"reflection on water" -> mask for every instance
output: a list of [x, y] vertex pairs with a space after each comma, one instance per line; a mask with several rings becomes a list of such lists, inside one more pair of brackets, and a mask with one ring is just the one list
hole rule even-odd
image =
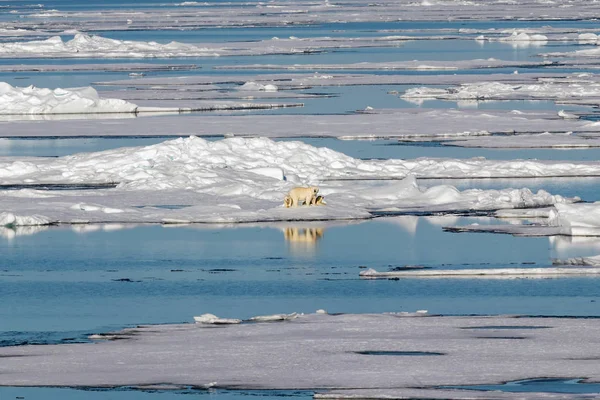
[[33, 235], [48, 229], [48, 226], [19, 226], [9, 227], [5, 226], [0, 228], [0, 237], [4, 238], [9, 241], [13, 240], [17, 236], [26, 236]]
[[323, 228], [308, 227], [287, 227], [283, 229], [285, 239], [288, 245], [288, 248], [291, 254], [296, 255], [314, 255], [317, 243], [323, 236], [324, 230]]

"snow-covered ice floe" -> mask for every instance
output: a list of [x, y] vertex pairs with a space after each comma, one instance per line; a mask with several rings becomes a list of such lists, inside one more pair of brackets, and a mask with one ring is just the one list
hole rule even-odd
[[461, 139], [474, 136], [488, 136], [493, 133], [514, 135], [552, 132], [557, 133], [574, 132], [587, 136], [600, 133], [600, 123], [577, 119], [566, 119], [558, 117], [556, 112], [532, 112], [481, 110], [461, 110], [421, 109], [415, 108], [390, 110], [376, 109], [348, 115], [290, 115], [204, 116], [187, 116], [183, 118], [172, 116], [148, 119], [120, 120], [110, 124], [98, 124], [90, 121], [68, 122], [53, 121], [45, 124], [31, 123], [17, 123], [0, 128], [0, 137], [82, 136], [186, 136], [193, 135], [202, 136], [283, 137], [332, 137], [347, 139], [397, 138], [407, 140], [424, 140]]
[[579, 73], [561, 77], [541, 77], [533, 82], [528, 83], [514, 82], [516, 83], [496, 81], [466, 82], [458, 86], [447, 88], [417, 87], [408, 89], [400, 97], [406, 100], [414, 101], [431, 99], [457, 101], [472, 100], [558, 100], [565, 103], [573, 99], [600, 98], [600, 84], [597, 74]]
[[301, 54], [319, 52], [325, 49], [371, 47], [384, 47], [397, 46], [411, 38], [395, 36], [390, 37], [364, 38], [301, 38], [293, 37], [282, 39], [276, 37], [264, 40], [232, 42], [204, 43], [200, 46], [195, 44], [183, 43], [174, 41], [164, 44], [152, 41], [151, 42], [111, 39], [96, 35], [89, 35], [82, 33], [76, 33], [72, 39], [65, 41], [59, 36], [54, 36], [44, 40], [20, 41], [0, 43], [0, 58], [144, 58], [168, 58], [209, 57], [241, 55], [292, 54]]
[[583, 266], [587, 266], [600, 267], [600, 254], [595, 256], [583, 257], [576, 257], [565, 259], [557, 259], [553, 260], [553, 264], [558, 265], [568, 265]]
[[543, 268], [492, 268], [470, 269], [409, 269], [405, 271], [380, 271], [370, 268], [359, 273], [359, 277], [367, 279], [412, 278], [465, 278], [469, 279], [478, 278], [517, 278], [522, 277], [527, 278], [561, 276], [586, 275], [600, 275], [600, 268], [550, 267]]
[[600, 368], [595, 360], [594, 345], [600, 329], [600, 319], [546, 318], [503, 316], [445, 316], [387, 313], [383, 314], [302, 314], [284, 323], [248, 323], [224, 325], [217, 328], [204, 324], [181, 324], [141, 326], [109, 334], [122, 340], [99, 341], [94, 343], [4, 347], [0, 348], [3, 372], [0, 376], [0, 386], [36, 386], [109, 387], [162, 384], [202, 387], [215, 381], [220, 388], [252, 389], [316, 389], [326, 397], [328, 391], [378, 390], [381, 398], [405, 398], [404, 393], [415, 393], [415, 385], [429, 393], [444, 385], [494, 384], [543, 376], [549, 378], [584, 378], [590, 382], [600, 381]]
[[146, 100], [144, 107], [121, 99], [109, 98], [102, 98], [94, 88], [90, 87], [58, 89], [39, 88], [32, 86], [22, 88], [14, 87], [7, 83], [0, 81], [0, 121], [12, 121], [26, 119], [35, 120], [37, 116], [44, 116], [39, 119], [64, 118], [69, 119], [82, 117], [77, 115], [91, 114], [98, 115], [102, 113], [101, 117], [119, 118], [121, 114], [133, 114], [152, 115], [198, 111], [253, 109], [264, 109], [295, 106], [302, 106], [302, 104], [279, 104], [247, 103], [227, 101], [186, 101], [179, 106], [164, 107], [164, 103], [151, 103]]
[[[166, 141], [152, 146], [125, 148], [46, 159], [8, 157], [0, 158], [0, 185], [23, 185], [20, 190], [0, 190], [3, 211], [7, 216], [5, 225], [64, 223], [76, 224], [93, 223], [183, 223], [206, 222], [218, 223], [272, 221], [358, 219], [373, 217], [375, 211], [398, 213], [404, 211], [434, 212], [460, 210], [491, 210], [548, 206], [579, 201], [539, 190], [536, 194], [527, 189], [479, 190], [475, 189], [460, 191], [453, 186], [443, 185], [426, 188], [419, 185], [415, 177], [441, 177], [504, 176], [508, 174], [544, 176], [600, 173], [600, 163], [558, 163], [531, 161], [505, 161], [437, 159], [397, 160], [359, 160], [326, 148], [319, 148], [299, 142], [276, 142], [266, 138], [235, 138], [213, 141], [191, 137]], [[293, 186], [318, 186], [327, 204], [319, 206], [283, 208], [283, 197]], [[68, 184], [112, 183], [117, 187], [92, 190], [85, 187], [66, 191], [38, 190], [34, 184]]]
[[45, 40], [39, 40], [24, 42], [19, 41], [15, 42], [0, 43], [0, 58], [42, 58], [46, 57], [53, 58], [118, 58], [189, 57], [216, 56], [220, 55], [213, 50], [183, 43], [173, 42], [164, 45], [156, 42], [125, 41], [94, 36], [90, 36], [82, 33], [77, 33], [72, 40], [65, 41], [58, 35]]
[[220, 318], [213, 314], [207, 313], [200, 316], [194, 316], [194, 320], [196, 323], [213, 325], [224, 325], [237, 324], [241, 323], [241, 319]]
[[[55, 32], [70, 29], [79, 29], [84, 31], [149, 30], [199, 29], [209, 27], [241, 27], [303, 25], [352, 22], [443, 21], [477, 20], [482, 21], [517, 20], [521, 21], [582, 20], [595, 20], [597, 16], [596, 3], [587, 1], [572, 0], [567, 3], [549, 3], [544, 0], [505, 1], [489, 0], [472, 1], [436, 0], [423, 0], [381, 1], [365, 5], [363, 1], [353, 0], [342, 2], [313, 2], [296, 0], [269, 4], [260, 1], [211, 3], [201, 2], [184, 2], [172, 3], [166, 13], [163, 4], [152, 7], [135, 7], [127, 10], [122, 7], [107, 8], [99, 12], [95, 10], [55, 10], [42, 7], [38, 10], [28, 10], [20, 20], [17, 27], [39, 31], [41, 27]], [[0, 28], [11, 28], [13, 23], [1, 24]], [[22, 8], [17, 15], [24, 14]]]
[[422, 61], [415, 60], [411, 61], [381, 62], [365, 62], [345, 64], [295, 64], [291, 65], [269, 64], [227, 65], [215, 67], [215, 69], [226, 70], [310, 70], [314, 71], [327, 70], [406, 70], [437, 71], [471, 69], [489, 69], [498, 68], [539, 67], [552, 65], [552, 62], [547, 60], [535, 61], [517, 61], [491, 59], [482, 59], [451, 61], [438, 61], [434, 60]]
[[500, 218], [538, 218], [539, 223], [529, 224], [485, 225], [447, 226], [443, 229], [455, 232], [486, 232], [511, 234], [521, 236], [551, 236], [555, 235], [574, 236], [600, 236], [600, 202], [592, 203], [564, 204], [555, 204], [551, 207], [534, 210], [502, 210], [496, 211], [495, 215]]
[[64, 89], [59, 88], [55, 89], [39, 88], [32, 86], [22, 88], [14, 87], [7, 83], [0, 81], [0, 115], [13, 114], [65, 114], [88, 113], [133, 113], [137, 111], [137, 105], [123, 100], [101, 98], [95, 89], [91, 87]]

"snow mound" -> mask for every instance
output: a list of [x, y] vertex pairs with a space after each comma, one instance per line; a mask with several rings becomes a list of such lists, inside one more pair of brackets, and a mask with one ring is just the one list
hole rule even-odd
[[118, 99], [109, 99], [101, 98], [93, 87], [73, 88], [65, 89], [59, 88], [55, 89], [39, 88], [32, 86], [22, 88], [14, 87], [7, 83], [0, 81], [0, 114], [63, 114], [96, 113], [135, 113], [138, 105]]
[[24, 42], [18, 42], [0, 43], [0, 57], [9, 57], [13, 56], [26, 57], [36, 56], [41, 57], [57, 56], [62, 57], [100, 58], [145, 58], [162, 57], [166, 58], [177, 57], [214, 56], [220, 55], [213, 50], [177, 42], [171, 42], [164, 45], [153, 41], [147, 42], [110, 39], [81, 33], [77, 33], [72, 40], [65, 41], [59, 36], [51, 37], [45, 40], [39, 40]]
[[24, 216], [18, 215], [8, 212], [2, 212], [0, 215], [0, 227], [27, 226], [32, 226], [47, 225], [51, 223], [46, 217], [38, 215], [30, 215]]
[[289, 314], [279, 314], [260, 316], [251, 317], [248, 321], [259, 322], [268, 322], [283, 321], [292, 320], [298, 318], [298, 314], [296, 313], [293, 313]]
[[200, 316], [195, 316], [194, 319], [196, 323], [207, 324], [222, 325], [237, 324], [241, 323], [241, 319], [234, 319], [220, 318], [212, 314], [207, 313]]
[[263, 84], [251, 81], [244, 83], [239, 89], [239, 90], [246, 91], [257, 91], [274, 92], [278, 91], [278, 87], [276, 85], [272, 84]]
[[[424, 187], [418, 183], [417, 176], [493, 176], [498, 173], [540, 174], [563, 171], [576, 172], [577, 166], [556, 164], [550, 165], [533, 161], [504, 161], [436, 159], [400, 160], [359, 160], [326, 148], [319, 148], [300, 142], [276, 142], [266, 138], [230, 138], [217, 141], [209, 141], [196, 137], [169, 140], [152, 146], [124, 148], [45, 159], [15, 158], [0, 160], [0, 184], [54, 184], [110, 183], [116, 185], [114, 189], [96, 190], [70, 190], [66, 193], [54, 191], [42, 204], [39, 200], [44, 191], [0, 191], [4, 210], [15, 215], [44, 215], [44, 222], [79, 223], [168, 223], [278, 221], [285, 220], [321, 220], [371, 218], [376, 213], [433, 212], [451, 212], [455, 210], [490, 210], [538, 207], [578, 201], [539, 190], [536, 194], [527, 188], [494, 190], [473, 189], [461, 191], [450, 185]], [[323, 206], [283, 208], [283, 198], [294, 186], [318, 186], [327, 203]], [[33, 223], [12, 218], [9, 223], [16, 225]]]

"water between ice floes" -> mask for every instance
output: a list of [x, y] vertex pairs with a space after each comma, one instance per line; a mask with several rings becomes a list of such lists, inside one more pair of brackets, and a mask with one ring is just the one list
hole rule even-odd
[[489, 218], [423, 217], [396, 217], [349, 224], [292, 224], [217, 227], [209, 225], [170, 228], [156, 225], [132, 227], [114, 226], [79, 227], [78, 231], [65, 227], [42, 229], [3, 230], [0, 245], [3, 261], [0, 270], [0, 321], [0, 344], [59, 342], [64, 339], [83, 340], [89, 333], [109, 331], [136, 324], [190, 322], [193, 316], [208, 312], [225, 317], [248, 318], [254, 315], [313, 311], [323, 308], [331, 312], [371, 312], [429, 310], [433, 313], [458, 314], [600, 315], [600, 278], [512, 279], [439, 279], [363, 280], [357, 275], [365, 266], [383, 270], [406, 265], [419, 265], [439, 269], [549, 266], [552, 259], [598, 254], [600, 241], [559, 238], [518, 238], [506, 235], [456, 234], [441, 231], [444, 225], [475, 223], [497, 223]]

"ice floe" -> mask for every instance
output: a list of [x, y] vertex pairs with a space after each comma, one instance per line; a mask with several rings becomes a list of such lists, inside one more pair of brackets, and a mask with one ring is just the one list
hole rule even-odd
[[296, 64], [290, 65], [268, 64], [226, 65], [216, 67], [216, 69], [225, 70], [241, 70], [245, 69], [260, 70], [311, 70], [315, 71], [324, 70], [405, 70], [436, 71], [470, 69], [483, 69], [517, 67], [537, 67], [551, 65], [551, 61], [544, 60], [538, 61], [518, 61], [491, 59], [482, 59], [451, 61], [415, 61], [379, 62], [365, 62], [345, 64]]
[[429, 393], [441, 385], [491, 384], [543, 376], [548, 378], [583, 377], [592, 382], [600, 379], [593, 346], [600, 324], [598, 319], [514, 317], [506, 316], [461, 317], [427, 316], [415, 318], [410, 314], [306, 314], [285, 323], [248, 323], [225, 325], [216, 329], [209, 324], [189, 324], [142, 326], [111, 333], [122, 340], [99, 341], [94, 343], [4, 347], [0, 351], [4, 373], [0, 375], [0, 386], [37, 386], [108, 387], [162, 384], [201, 386], [217, 381], [220, 388], [252, 389], [318, 389], [322, 393], [350, 390], [377, 390], [382, 398], [401, 398], [405, 390], [414, 391], [415, 383]]
[[[33, 86], [21, 88], [12, 86], [4, 82], [0, 82], [0, 120], [9, 121], [27, 119], [35, 120], [37, 116], [43, 115], [40, 119], [64, 118], [68, 119], [83, 118], [77, 114], [151, 114], [153, 115], [197, 111], [265, 109], [302, 106], [302, 103], [250, 103], [230, 101], [212, 101], [186, 100], [175, 104], [171, 102], [170, 106], [165, 106], [165, 102], [144, 101], [142, 106], [120, 99], [100, 97], [97, 91], [91, 87], [58, 89], [37, 88]], [[108, 116], [119, 119], [118, 115]]]
[[95, 89], [91, 87], [63, 89], [59, 88], [55, 89], [39, 88], [32, 86], [22, 88], [14, 87], [7, 83], [0, 81], [0, 114], [72, 114], [105, 113], [133, 113], [137, 111], [138, 105], [118, 99], [101, 98]]
[[82, 58], [150, 58], [161, 57], [165, 58], [176, 57], [219, 56], [214, 50], [183, 43], [173, 42], [164, 45], [156, 42], [124, 41], [77, 33], [72, 40], [65, 41], [59, 36], [55, 36], [48, 39], [25, 42], [16, 42], [0, 43], [0, 58], [56, 57], [67, 58], [71, 57]]
[[[148, 77], [133, 79], [95, 82], [99, 85], [135, 87], [158, 87], [162, 89], [169, 87], [175, 89], [184, 89], [192, 87], [196, 90], [201, 90], [206, 85], [222, 85], [234, 83], [241, 85], [249, 81], [253, 81], [264, 85], [271, 84], [277, 85], [281, 89], [298, 89], [315, 87], [366, 85], [454, 85], [487, 81], [493, 81], [518, 84], [527, 83], [537, 83], [540, 78], [551, 78], [564, 81], [578, 81], [582, 78], [578, 76], [569, 76], [565, 78], [564, 74], [534, 72], [515, 74], [511, 73], [469, 74], [429, 74], [425, 75], [417, 74], [390, 74], [386, 75], [365, 73], [361, 74], [337, 73], [307, 73], [299, 72], [297, 73], [278, 73], [254, 75], [195, 75], [175, 77]], [[6, 66], [8, 70], [19, 66]], [[590, 79], [595, 75], [588, 75], [586, 79]], [[0, 71], [4, 67], [0, 66]]]
[[524, 236], [550, 236], [557, 235], [587, 237], [600, 236], [600, 202], [592, 203], [564, 204], [555, 204], [551, 207], [534, 210], [499, 210], [494, 214], [501, 218], [538, 218], [537, 223], [525, 224], [495, 225], [481, 225], [447, 226], [443, 229], [455, 232], [484, 232], [503, 233]]
[[[470, 269], [409, 269], [405, 271], [377, 271], [371, 268], [360, 272], [359, 275], [362, 278], [372, 279], [383, 278], [442, 278], [459, 277], [471, 279], [480, 277], [485, 278], [500, 278], [533, 277], [565, 276], [580, 275], [596, 275], [600, 274], [600, 268], [548, 267], [542, 268], [492, 268]], [[597, 266], [597, 264], [576, 264], [579, 265], [590, 265]]]
[[[15, 19], [20, 15], [18, 27], [30, 29], [40, 29], [40, 19], [45, 22], [42, 28], [55, 31], [74, 29], [85, 31], [93, 30], [97, 31], [135, 29], [171, 30], [178, 29], [199, 29], [209, 27], [229, 27], [280, 26], [352, 22], [440, 21], [481, 20], [538, 20], [542, 21], [559, 20], [595, 20], [598, 14], [594, 3], [578, 0], [558, 5], [543, 0], [511, 1], [484, 0], [478, 1], [455, 1], [425, 0], [381, 1], [367, 5], [357, 0], [342, 3], [294, 1], [272, 4], [252, 1], [239, 3], [235, 2], [211, 3], [181, 2], [179, 7], [171, 8], [166, 13], [164, 6], [125, 9], [121, 8], [107, 9], [100, 13], [96, 11], [38, 9], [20, 10]], [[8, 28], [13, 27], [12, 21], [0, 26]]]
[[73, 39], [65, 41], [59, 36], [54, 36], [44, 40], [20, 41], [0, 43], [0, 58], [151, 58], [213, 57], [239, 55], [290, 54], [303, 54], [317, 52], [333, 48], [379, 47], [396, 46], [409, 38], [397, 37], [357, 38], [308, 38], [304, 39], [292, 37], [285, 39], [274, 38], [265, 40], [216, 43], [202, 43], [202, 46], [174, 41], [164, 44], [152, 41], [148, 42], [140, 41], [111, 39], [96, 35], [90, 35], [83, 33], [76, 33]]
[[[533, 194], [529, 189], [475, 190], [458, 191], [454, 186], [443, 185], [426, 188], [420, 186], [414, 177], [456, 177], [508, 175], [525, 176], [564, 175], [600, 173], [600, 166], [595, 163], [559, 163], [528, 161], [505, 161], [434, 159], [400, 160], [358, 160], [326, 148], [318, 148], [299, 142], [275, 142], [266, 138], [231, 138], [212, 142], [196, 137], [166, 141], [152, 146], [117, 149], [94, 153], [85, 153], [52, 159], [12, 158], [0, 159], [0, 184], [46, 184], [79, 185], [83, 183], [116, 184], [115, 188], [92, 189], [77, 187], [73, 190], [51, 191], [27, 189], [0, 191], [4, 211], [10, 215], [5, 225], [32, 224], [31, 215], [44, 217], [39, 223], [126, 223], [143, 222], [176, 223], [211, 222], [215, 223], [292, 220], [324, 220], [370, 218], [375, 210], [395, 213], [409, 210], [423, 212], [537, 207], [577, 201], [542, 191]], [[317, 185], [327, 201], [327, 206], [283, 208], [283, 197], [293, 186]]]
[[490, 82], [464, 83], [457, 87], [443, 88], [421, 87], [407, 89], [400, 97], [407, 100], [418, 99], [432, 99], [457, 101], [462, 100], [508, 100], [512, 99], [539, 100], [547, 99], [556, 100], [569, 100], [575, 98], [600, 98], [600, 85], [595, 75], [586, 74], [572, 75], [570, 79], [558, 78], [540, 78], [538, 82], [527, 84], [515, 84], [504, 82]]
[[462, 138], [500, 133], [513, 135], [552, 132], [558, 133], [575, 132], [579, 134], [600, 133], [600, 124], [584, 120], [559, 118], [556, 112], [540, 111], [530, 112], [462, 109], [464, 110], [415, 108], [388, 110], [376, 109], [348, 115], [279, 115], [259, 116], [255, 115], [239, 116], [187, 116], [183, 118], [175, 116], [148, 119], [120, 120], [113, 123], [100, 125], [92, 121], [53, 121], [44, 125], [33, 123], [14, 123], [0, 130], [0, 137], [88, 136], [190, 136], [230, 136], [279, 138], [284, 137], [334, 137], [346, 139], [362, 139], [391, 138], [421, 140], [439, 140], [445, 138]]
[[568, 265], [583, 266], [587, 266], [600, 267], [600, 255], [595, 256], [583, 257], [575, 257], [567, 259], [557, 259], [553, 260], [553, 264], [558, 265]]
[[219, 318], [213, 314], [207, 313], [200, 316], [195, 316], [194, 319], [195, 323], [214, 325], [224, 325], [237, 324], [241, 323], [241, 319]]

